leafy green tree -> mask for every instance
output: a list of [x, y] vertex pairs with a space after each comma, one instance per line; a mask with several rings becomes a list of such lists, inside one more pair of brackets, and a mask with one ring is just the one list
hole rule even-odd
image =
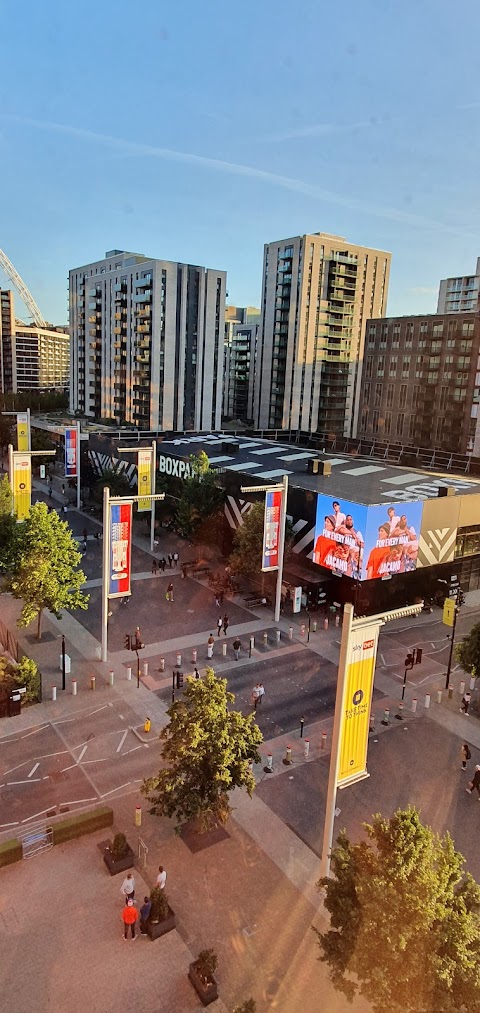
[[26, 692], [22, 697], [22, 702], [33, 702], [40, 699], [40, 674], [37, 666], [33, 659], [23, 656], [18, 665], [10, 661], [4, 657], [0, 657], [0, 685], [5, 688], [7, 694], [17, 687], [25, 687]]
[[12, 493], [8, 478], [5, 474], [0, 480], [0, 573], [6, 573], [11, 571], [18, 553], [19, 539], [19, 532], [22, 525], [17, 525], [16, 518], [11, 514], [12, 506]]
[[227, 680], [216, 677], [210, 666], [202, 680], [187, 677], [183, 699], [174, 703], [167, 711], [170, 721], [160, 734], [163, 741], [161, 756], [165, 765], [158, 774], [145, 780], [141, 789], [151, 804], [150, 813], [177, 818], [179, 824], [194, 819], [201, 830], [227, 821], [231, 811], [228, 798], [230, 792], [237, 787], [245, 787], [251, 797], [256, 783], [249, 767], [249, 761], [261, 762], [258, 748], [263, 739], [252, 714], [244, 718], [240, 711], [229, 710], [227, 705], [234, 702], [234, 695], [227, 691]]
[[133, 490], [126, 474], [122, 471], [117, 471], [114, 469], [104, 469], [101, 476], [97, 476], [91, 489], [92, 498], [100, 503], [103, 497], [103, 491], [104, 487], [109, 486], [111, 497], [124, 496], [128, 496], [129, 493], [135, 495], [135, 490]]
[[41, 621], [43, 610], [47, 609], [59, 618], [62, 609], [87, 609], [89, 596], [84, 594], [80, 589], [86, 578], [83, 572], [77, 569], [81, 556], [68, 524], [60, 519], [56, 511], [49, 511], [45, 503], [39, 502], [32, 506], [29, 516], [22, 526], [21, 542], [18, 561], [8, 583], [8, 588], [14, 597], [23, 600], [23, 607], [17, 626], [28, 626], [33, 619], [37, 617], [37, 638], [41, 638]]
[[0, 480], [0, 516], [11, 515], [12, 507], [12, 492], [9, 480], [7, 475], [4, 475]]
[[194, 475], [182, 482], [181, 492], [176, 511], [176, 521], [179, 529], [183, 536], [191, 538], [198, 533], [201, 526], [206, 520], [216, 514], [223, 503], [224, 495], [223, 489], [219, 487], [216, 471], [210, 467], [207, 455], [202, 451], [198, 456], [190, 455], [190, 465]]
[[441, 837], [422, 824], [417, 810], [410, 806], [387, 819], [376, 813], [371, 824], [364, 824], [369, 841], [352, 844], [344, 831], [339, 835], [332, 856], [333, 878], [321, 880], [318, 886], [325, 891], [325, 906], [330, 914], [331, 928], [324, 933], [316, 930], [321, 951], [320, 961], [327, 962], [332, 983], [352, 1001], [358, 993], [368, 999], [375, 1013], [472, 1013], [480, 1011], [480, 887], [469, 874], [463, 875], [463, 856], [456, 852], [450, 834]]
[[[56, 445], [47, 432], [32, 427], [31, 434], [31, 449], [35, 451], [50, 450], [48, 451], [57, 449]], [[49, 465], [56, 459], [52, 456], [49, 455], [44, 457], [40, 456], [35, 456], [32, 460], [32, 464], [37, 468], [42, 464]]]
[[454, 650], [455, 659], [460, 663], [466, 673], [476, 676], [480, 673], [480, 622], [473, 626], [468, 635], [463, 638], [462, 641], [455, 645]]
[[[229, 563], [233, 573], [247, 575], [261, 570], [262, 560], [264, 525], [264, 516], [265, 506], [264, 502], [258, 502], [253, 504], [251, 508], [244, 517], [242, 524], [236, 529], [233, 540], [233, 551], [229, 558]], [[291, 523], [287, 518], [285, 528], [285, 538], [284, 561], [289, 558], [293, 541], [293, 531]]]
[[0, 414], [0, 449], [5, 450], [11, 442], [13, 444], [13, 426], [12, 417], [5, 416]]

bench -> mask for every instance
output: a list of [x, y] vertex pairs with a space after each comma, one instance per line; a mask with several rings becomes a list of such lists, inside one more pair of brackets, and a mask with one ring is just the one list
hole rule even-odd
[[210, 568], [207, 566], [200, 566], [202, 567], [198, 567], [193, 570], [193, 576], [196, 577], [203, 575], [208, 576], [210, 573]]
[[263, 595], [251, 595], [243, 599], [247, 607], [255, 607], [261, 605], [269, 606], [271, 603], [267, 596]]

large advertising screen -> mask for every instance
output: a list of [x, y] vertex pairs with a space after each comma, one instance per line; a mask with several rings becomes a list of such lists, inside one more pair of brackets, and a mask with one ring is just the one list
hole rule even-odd
[[369, 507], [344, 500], [337, 500], [322, 494], [317, 497], [316, 523], [312, 558], [314, 562], [338, 574], [364, 580], [384, 578], [416, 569], [423, 502], [387, 504]]
[[314, 562], [329, 569], [334, 572], [354, 578], [361, 578], [364, 553], [364, 535], [367, 518], [367, 507], [344, 500], [340, 501], [324, 495], [318, 495], [313, 557]]
[[389, 504], [387, 500], [385, 506], [372, 506], [368, 508], [363, 565], [363, 580], [375, 579], [415, 570], [417, 563], [419, 540], [423, 503], [419, 502]]

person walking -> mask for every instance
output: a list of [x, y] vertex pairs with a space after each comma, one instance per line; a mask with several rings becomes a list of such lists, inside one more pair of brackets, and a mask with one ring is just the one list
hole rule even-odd
[[172, 568], [173, 558], [172, 554], [170, 553], [168, 553], [168, 562], [169, 568]]
[[471, 759], [471, 752], [469, 747], [467, 743], [463, 743], [461, 748], [462, 764], [462, 769], [466, 771], [467, 765], [467, 761]]
[[152, 564], [151, 571], [153, 575], [156, 575], [157, 573], [157, 560], [154, 558], [152, 562]]
[[252, 691], [252, 704], [256, 712], [261, 693], [260, 692], [260, 685], [258, 681]]
[[146, 934], [148, 930], [147, 925], [151, 910], [151, 902], [148, 896], [144, 896], [144, 902], [140, 909], [140, 931], [142, 934]]
[[160, 865], [158, 874], [156, 880], [156, 885], [159, 889], [164, 890], [166, 883], [167, 874], [162, 865]]
[[471, 693], [468, 691], [466, 691], [463, 696], [461, 709], [459, 710], [464, 712], [469, 717], [469, 707], [471, 699]]
[[187, 568], [185, 564], [182, 564], [182, 578], [185, 579], [187, 578]]
[[65, 486], [63, 482], [61, 487], [62, 495], [65, 495]]
[[241, 645], [241, 643], [238, 637], [233, 641], [233, 648], [235, 660], [239, 660]]
[[217, 634], [219, 638], [220, 636], [223, 625], [223, 620], [221, 616], [219, 616], [217, 622]]
[[194, 674], [195, 680], [199, 680], [200, 678], [200, 674], [197, 667], [195, 667], [194, 670]]
[[227, 614], [225, 614], [223, 618], [223, 630], [226, 637], [229, 624], [229, 618]]
[[210, 659], [213, 657], [213, 649], [215, 641], [212, 633], [210, 635], [207, 642], [207, 658]]
[[176, 550], [173, 554], [173, 562], [175, 566], [175, 568], [178, 564], [179, 559], [179, 555], [177, 551]]
[[220, 597], [218, 592], [216, 592], [215, 595], [215, 603], [216, 607], [220, 607]]
[[138, 917], [138, 912], [134, 905], [133, 899], [128, 899], [122, 913], [122, 919], [124, 923], [124, 939], [127, 940], [128, 936], [128, 928], [130, 925], [132, 940], [135, 940], [136, 936], [135, 931], [135, 927]]
[[87, 549], [87, 540], [85, 537], [82, 543], [82, 549], [83, 555], [86, 555]]
[[165, 557], [162, 557], [159, 562], [159, 565], [163, 574], [165, 571], [166, 565], [166, 561]]
[[258, 687], [259, 691], [258, 704], [262, 704], [264, 695], [265, 695], [265, 689], [263, 683], [260, 683]]
[[83, 539], [86, 543], [87, 540], [88, 534], [86, 527], [85, 526], [82, 533], [83, 535]]
[[128, 873], [122, 884], [121, 888], [121, 892], [125, 897], [127, 902], [130, 898], [133, 902], [135, 891], [135, 881], [132, 873]]
[[174, 601], [173, 592], [173, 584], [171, 581], [167, 587], [166, 598], [168, 601], [172, 602]]
[[471, 795], [475, 788], [478, 794], [478, 798], [480, 802], [480, 764], [476, 764], [475, 773], [473, 778], [468, 788], [464, 789]]

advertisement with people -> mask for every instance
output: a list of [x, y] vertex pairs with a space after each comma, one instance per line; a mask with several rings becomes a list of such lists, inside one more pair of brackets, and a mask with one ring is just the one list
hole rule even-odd
[[368, 507], [362, 577], [366, 580], [384, 578], [416, 569], [423, 504], [419, 502], [388, 504], [388, 500], [385, 505]]
[[359, 579], [362, 575], [362, 566], [364, 555], [364, 535], [367, 518], [367, 507], [344, 500], [340, 501], [324, 495], [318, 495], [317, 500], [316, 523], [312, 558], [315, 563], [339, 574]]

